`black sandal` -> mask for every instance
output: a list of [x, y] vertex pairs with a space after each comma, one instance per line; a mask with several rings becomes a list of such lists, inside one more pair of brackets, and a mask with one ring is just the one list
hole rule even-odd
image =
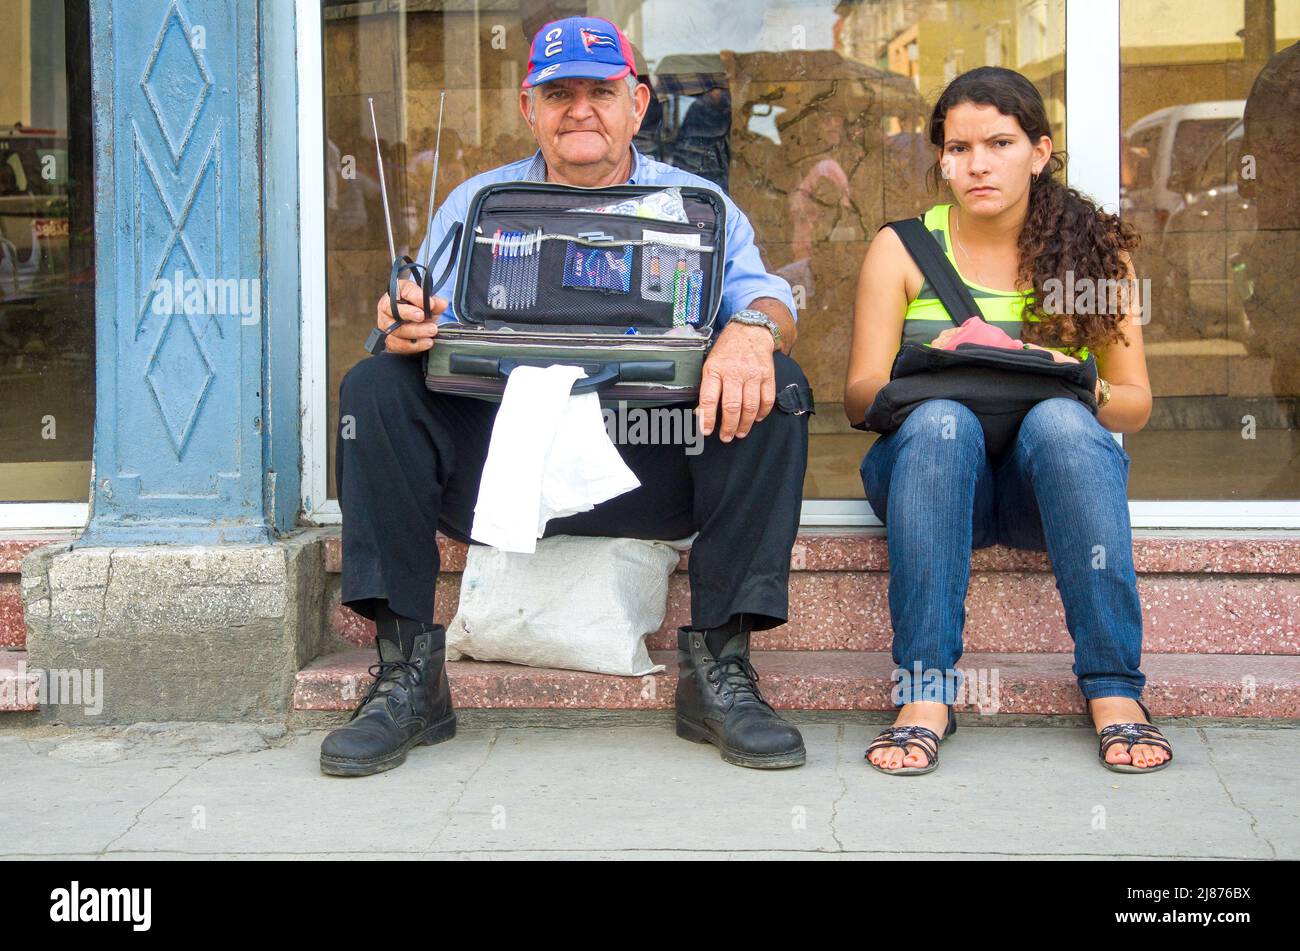
[[[889, 775], [920, 775], [934, 771], [938, 765], [938, 744], [956, 732], [957, 726], [953, 706], [948, 704], [948, 722], [942, 738], [928, 728], [916, 725], [892, 726], [882, 730], [867, 748], [864, 757], [869, 766], [879, 772]], [[926, 765], [922, 767], [901, 767], [891, 770], [877, 765], [869, 759], [870, 752], [890, 747], [898, 747], [904, 750], [905, 756], [910, 745], [916, 745], [926, 756]]]
[[[1157, 771], [1166, 767], [1172, 762], [1173, 754], [1171, 745], [1157, 727], [1148, 723], [1117, 723], [1103, 728], [1099, 733], [1099, 759], [1104, 767], [1111, 771], [1125, 773], [1147, 773]], [[1126, 743], [1126, 752], [1130, 753], [1134, 745], [1151, 745], [1167, 753], [1167, 758], [1162, 762], [1153, 766], [1141, 767], [1130, 764], [1111, 763], [1106, 760], [1106, 753], [1110, 747], [1120, 743]], [[1150, 712], [1141, 701], [1137, 700], [1139, 706], [1149, 722], [1151, 719]]]

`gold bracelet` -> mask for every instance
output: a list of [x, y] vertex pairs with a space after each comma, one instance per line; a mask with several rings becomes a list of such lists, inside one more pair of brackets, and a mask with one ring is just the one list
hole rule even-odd
[[1098, 401], [1098, 408], [1104, 407], [1110, 401], [1111, 395], [1111, 388], [1109, 383], [1098, 376], [1098, 383], [1101, 395]]

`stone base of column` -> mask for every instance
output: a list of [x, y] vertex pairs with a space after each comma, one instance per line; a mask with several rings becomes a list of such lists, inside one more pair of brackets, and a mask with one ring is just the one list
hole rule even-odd
[[144, 721], [283, 719], [290, 708], [296, 671], [333, 644], [326, 615], [322, 530], [299, 531], [267, 545], [197, 546], [70, 547], [67, 543], [35, 549], [22, 562], [22, 592], [27, 632], [28, 668], [41, 680], [40, 720], [51, 723], [96, 724]]

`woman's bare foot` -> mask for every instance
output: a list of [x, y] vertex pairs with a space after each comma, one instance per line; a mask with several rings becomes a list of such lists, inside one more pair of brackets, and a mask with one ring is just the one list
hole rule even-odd
[[[913, 725], [927, 727], [942, 739], [948, 723], [948, 709], [946, 705], [938, 702], [922, 701], [906, 704], [900, 709], [894, 725], [899, 726]], [[896, 746], [873, 750], [868, 756], [869, 761], [884, 769], [897, 769], [901, 767], [925, 767], [928, 761], [926, 754], [918, 744], [909, 744], [906, 751]]]
[[[1104, 727], [1119, 723], [1147, 723], [1147, 718], [1135, 700], [1120, 695], [1089, 700], [1088, 708], [1098, 735]], [[1150, 744], [1135, 744], [1130, 753], [1124, 743], [1115, 743], [1107, 749], [1105, 757], [1107, 763], [1137, 766], [1142, 769], [1156, 766], [1170, 758], [1169, 754], [1158, 746]]]

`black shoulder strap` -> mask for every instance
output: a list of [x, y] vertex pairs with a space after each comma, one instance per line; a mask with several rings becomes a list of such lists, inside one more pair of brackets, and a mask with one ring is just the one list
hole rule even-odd
[[969, 290], [943, 252], [939, 245], [920, 219], [912, 218], [885, 224], [896, 232], [903, 244], [938, 294], [943, 305], [953, 323], [959, 326], [971, 316], [984, 320]]

